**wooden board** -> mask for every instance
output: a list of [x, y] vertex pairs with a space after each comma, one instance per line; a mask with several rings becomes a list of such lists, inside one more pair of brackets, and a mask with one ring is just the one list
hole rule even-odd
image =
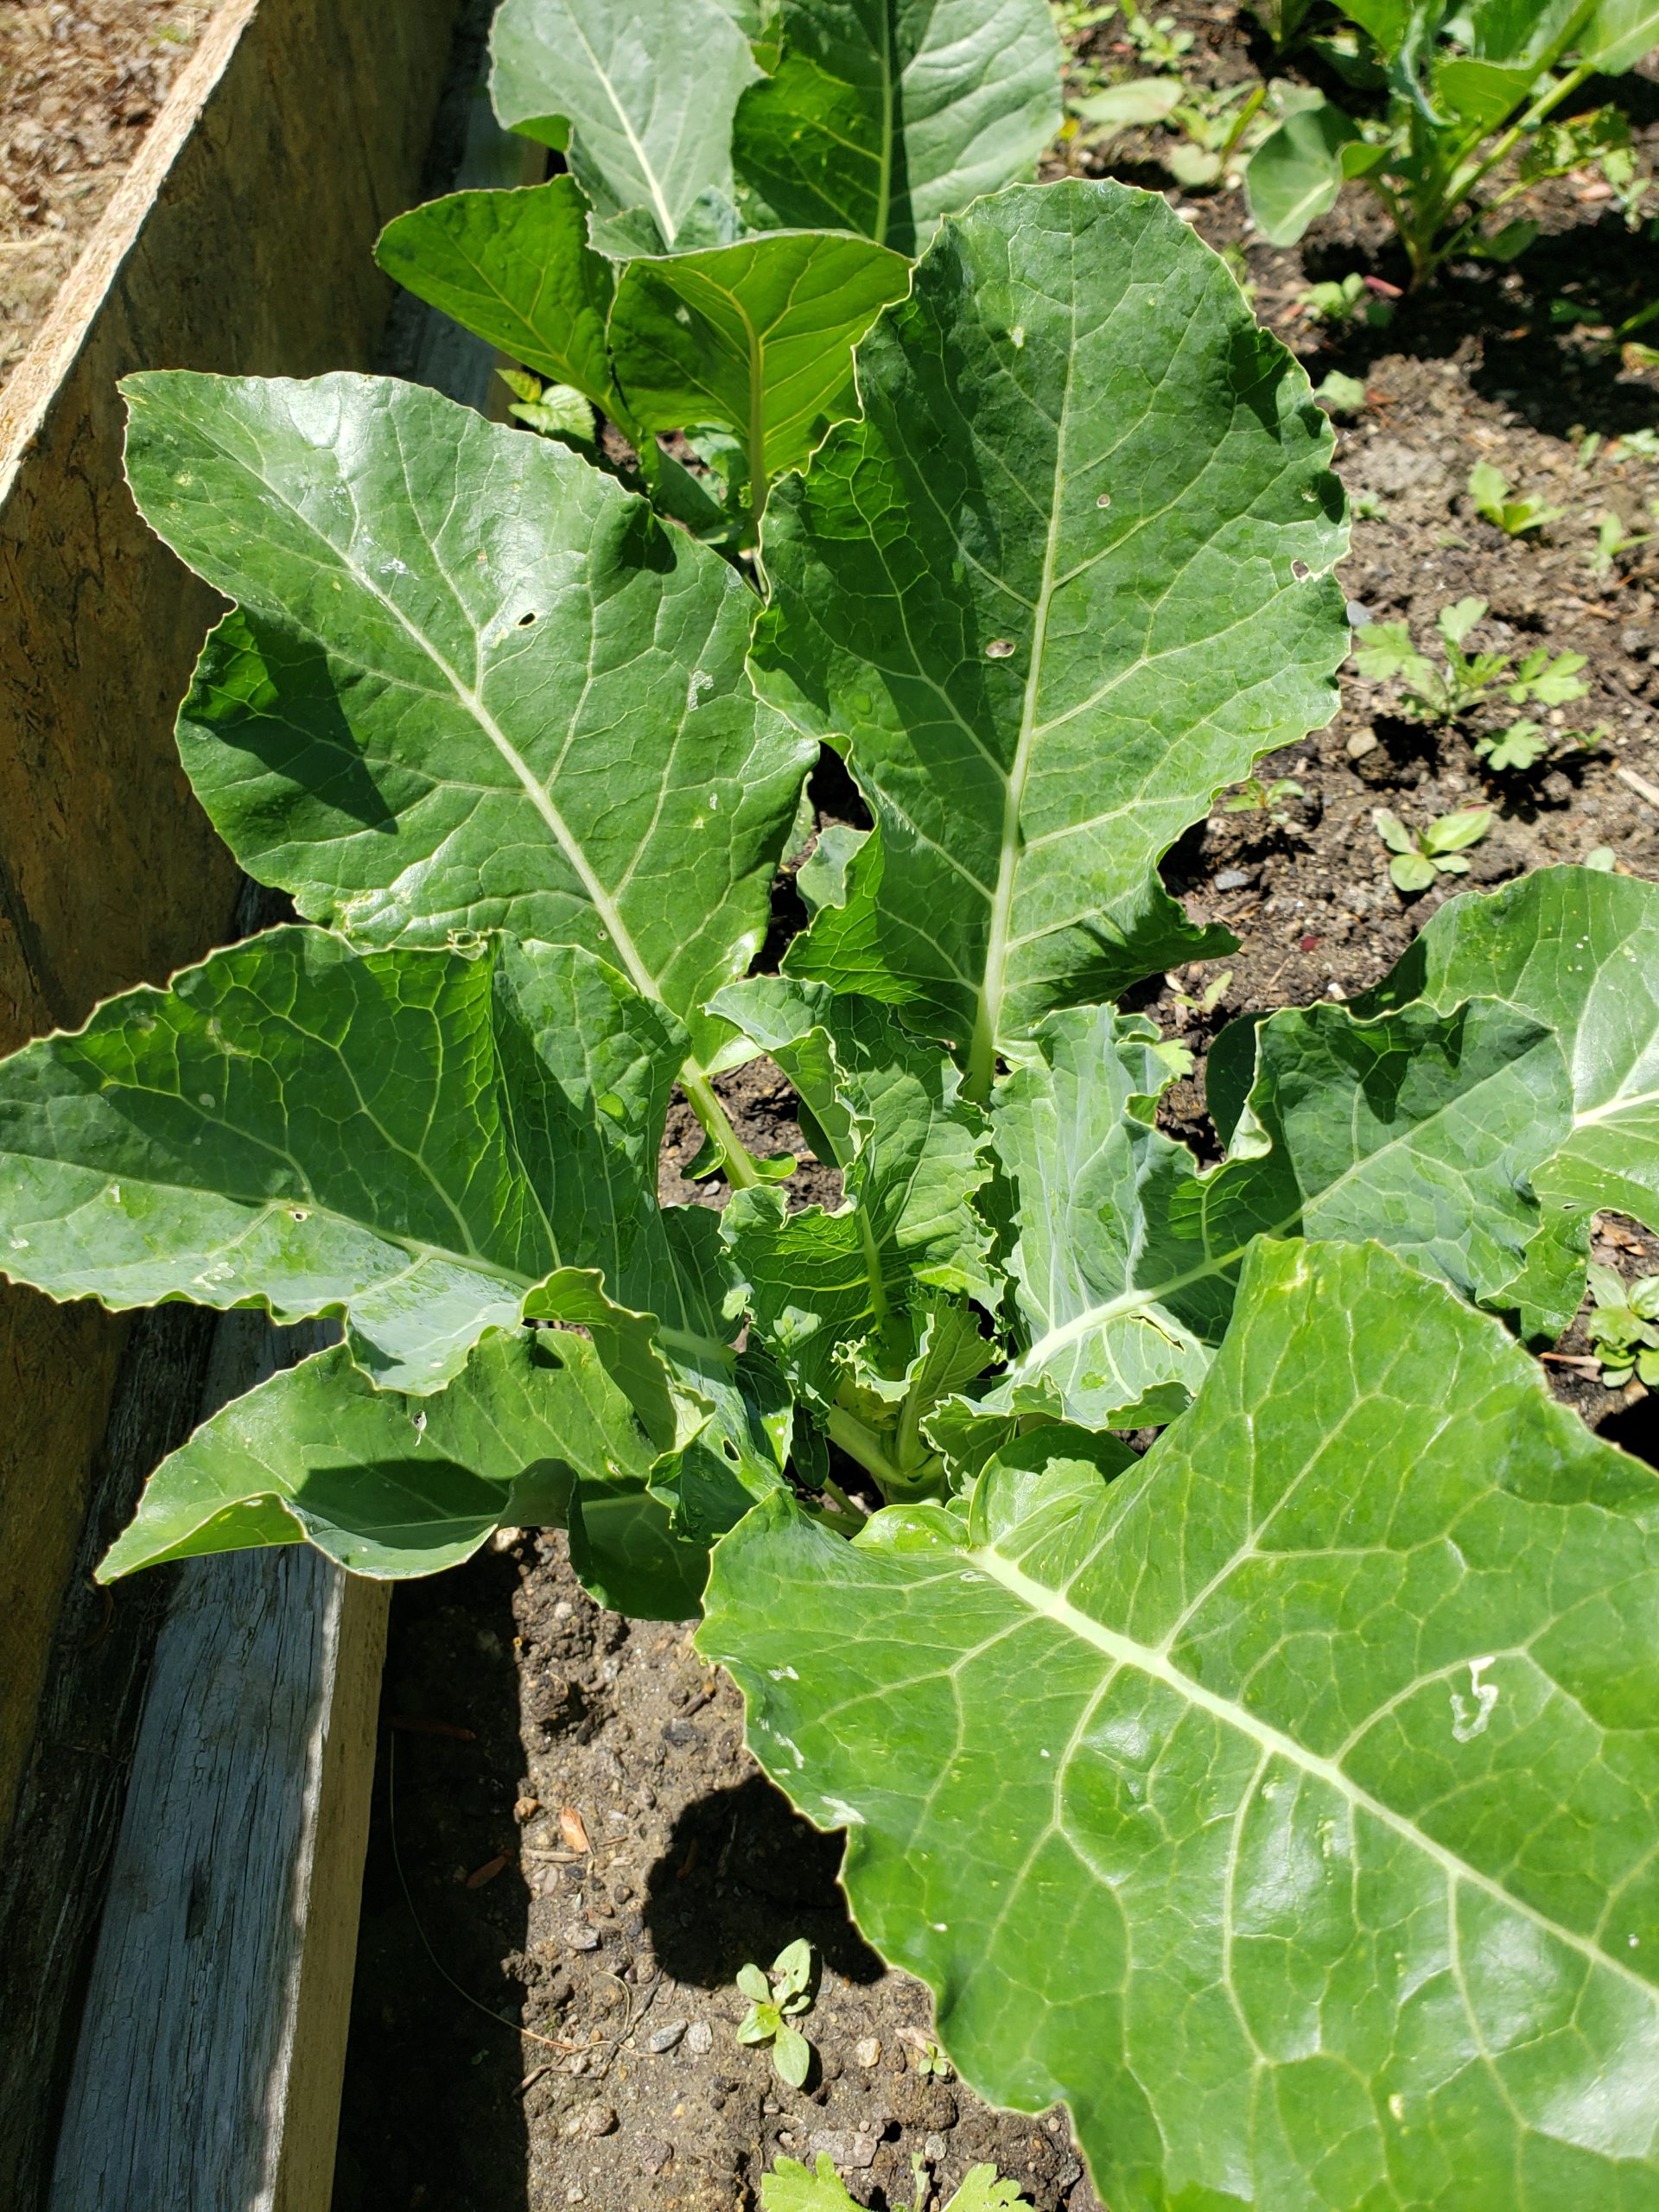
[[[101, 996], [142, 980], [158, 981], [225, 937], [238, 892], [238, 875], [185, 785], [172, 742], [174, 715], [218, 601], [149, 535], [132, 505], [119, 470], [123, 422], [115, 381], [135, 366], [177, 366], [302, 374], [371, 361], [391, 291], [369, 259], [377, 229], [413, 199], [449, 48], [456, 0], [223, 0], [0, 405], [0, 1052], [49, 1027], [77, 1025]], [[86, 1303], [68, 1307], [0, 1285], [0, 1834], [10, 1827], [128, 1327]]]

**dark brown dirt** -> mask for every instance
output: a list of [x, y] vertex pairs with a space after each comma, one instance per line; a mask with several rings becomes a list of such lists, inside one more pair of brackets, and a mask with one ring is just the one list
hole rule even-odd
[[0, 0], [0, 388], [15, 368], [124, 169], [219, 0], [51, 0], [51, 5]]
[[[747, 1758], [735, 1692], [699, 1669], [685, 1633], [601, 1613], [573, 1582], [560, 1539], [526, 1534], [434, 1585], [405, 1586], [395, 1600], [386, 1713], [475, 1730], [473, 1741], [391, 1727], [405, 1897], [392, 1854], [390, 1757], [383, 1755], [365, 1912], [335, 2212], [427, 2206], [505, 2212], [582, 2204], [591, 2212], [724, 2212], [747, 2206], [778, 2151], [809, 2158], [821, 2135], [861, 2203], [910, 2201], [912, 2154], [927, 2158], [938, 2204], [969, 2164], [993, 2159], [1042, 2211], [1096, 2212], [1062, 2120], [994, 2113], [957, 2082], [918, 2072], [926, 1993], [880, 1965], [851, 1927], [835, 1878], [840, 1843], [807, 1830]], [[1599, 335], [1659, 284], [1653, 257], [1582, 176], [1535, 196], [1546, 235], [1516, 268], [1455, 267], [1386, 328], [1320, 332], [1299, 306], [1308, 281], [1362, 271], [1402, 284], [1405, 273], [1369, 202], [1353, 194], [1292, 253], [1251, 238], [1241, 193], [1173, 188], [1151, 133], [1118, 141], [1114, 173], [1163, 190], [1251, 285], [1259, 315], [1303, 356], [1317, 384], [1332, 367], [1363, 378], [1366, 409], [1338, 435], [1338, 468], [1378, 511], [1356, 521], [1345, 591], [1375, 620], [1405, 619], [1427, 643], [1440, 607], [1469, 594], [1490, 602], [1476, 647], [1582, 652], [1591, 691], [1553, 727], [1605, 734], [1587, 747], [1566, 738], [1528, 775], [1494, 776], [1472, 748], [1489, 715], [1439, 732], [1404, 716], [1396, 694], [1347, 671], [1334, 724], [1262, 766], [1305, 787], [1281, 822], [1218, 806], [1171, 855], [1165, 873], [1197, 919], [1225, 921], [1241, 940], [1235, 955], [1143, 986], [1134, 1000], [1195, 1051], [1195, 1071], [1166, 1097], [1164, 1122], [1213, 1157], [1202, 1084], [1205, 1047], [1224, 1022], [1254, 1009], [1356, 995], [1378, 980], [1445, 895], [1608, 847], [1623, 871], [1659, 876], [1659, 545], [1634, 550], [1600, 578], [1588, 566], [1596, 517], [1611, 507], [1634, 529], [1659, 493], [1659, 466], [1613, 439], [1659, 423], [1659, 377]], [[819, 1948], [824, 1975], [807, 2028], [821, 2062], [804, 2093], [778, 2084], [764, 2053], [737, 2047], [735, 1970], [803, 1934]], [[1497, 812], [1465, 877], [1408, 900], [1393, 889], [1372, 810], [1388, 806], [1414, 826], [1475, 803]], [[1580, 1316], [1549, 1369], [1558, 1393], [1605, 1433], [1659, 1464], [1659, 1397], [1605, 1390], [1589, 1362]], [[720, 1079], [741, 1135], [757, 1154], [806, 1153], [786, 1083], [764, 1060]], [[1465, 481], [1479, 459], [1567, 512], [1544, 532], [1511, 540], [1471, 513]], [[1220, 85], [1269, 60], [1246, 18], [1186, 6], [1174, 12], [1197, 36], [1188, 74]], [[664, 1198], [720, 1205], [725, 1186], [682, 1177], [702, 1138], [687, 1109], [676, 1108], [664, 1153]], [[1595, 1255], [1629, 1275], [1659, 1269], [1659, 1239], [1611, 1216], [1600, 1222]], [[1652, 147], [1659, 92], [1649, 73], [1611, 87]], [[859, 818], [844, 772], [828, 762], [814, 787], [821, 819]], [[804, 1155], [793, 1201], [835, 1203], [835, 1172]], [[786, 871], [763, 965], [772, 965], [801, 912]], [[1090, 35], [1108, 73], [1141, 73], [1111, 22]], [[1567, 289], [1605, 321], [1574, 334], [1550, 317]], [[592, 1851], [562, 1842], [560, 1810], [579, 1813]], [[1606, 442], [1581, 467], [1577, 441], [1596, 430]], [[1184, 1005], [1226, 976], [1211, 1011]]]

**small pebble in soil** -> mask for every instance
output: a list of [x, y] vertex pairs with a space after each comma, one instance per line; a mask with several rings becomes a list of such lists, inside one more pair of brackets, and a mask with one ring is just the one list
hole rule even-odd
[[1214, 880], [1215, 889], [1223, 892], [1236, 890], [1248, 887], [1252, 880], [1251, 872], [1238, 868], [1230, 868], [1220, 872]]
[[868, 2036], [855, 2044], [854, 2055], [858, 2063], [867, 2069], [872, 2069], [879, 2063], [882, 2048], [880, 2038]]
[[672, 2157], [672, 2146], [665, 2140], [647, 2135], [639, 2139], [638, 2149], [639, 2164], [645, 2172], [654, 2175], [661, 2172]]
[[686, 2033], [687, 2023], [683, 2020], [665, 2023], [650, 2034], [646, 2040], [646, 2049], [652, 2053], [660, 2055], [671, 2050]]

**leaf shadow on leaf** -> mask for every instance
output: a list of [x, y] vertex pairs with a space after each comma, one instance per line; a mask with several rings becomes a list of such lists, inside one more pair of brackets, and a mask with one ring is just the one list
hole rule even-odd
[[[796, 1814], [781, 1791], [759, 1773], [734, 1786], [713, 1790], [684, 1807], [647, 1877], [643, 1915], [658, 1961], [677, 1981], [706, 1989], [726, 1988], [746, 1962], [768, 1963], [787, 1943], [805, 1936], [823, 1966], [852, 1983], [866, 1986], [880, 1980], [887, 1969], [854, 1926], [838, 1878], [844, 1841], [842, 1833], [823, 1834]], [[810, 2015], [802, 2024], [810, 2041], [812, 2032]]]
[[[327, 652], [315, 641], [285, 638], [275, 626], [266, 628], [248, 609], [233, 608], [208, 635], [179, 721], [182, 760], [193, 772], [202, 754], [210, 753], [213, 783], [228, 782], [221, 748], [251, 757], [269, 772], [307, 790], [315, 802], [375, 832], [396, 836], [399, 819], [365, 764], [365, 748], [340, 702], [339, 687]], [[319, 773], [319, 755], [329, 765]]]

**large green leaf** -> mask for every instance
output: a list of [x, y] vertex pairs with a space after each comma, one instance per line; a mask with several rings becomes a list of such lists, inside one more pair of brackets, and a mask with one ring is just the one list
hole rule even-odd
[[1348, 632], [1332, 566], [1344, 543], [1327, 428], [1290, 355], [1260, 330], [1224, 266], [1154, 197], [1116, 185], [1074, 182], [1006, 193], [949, 223], [916, 273], [912, 298], [886, 313], [856, 356], [864, 422], [833, 429], [805, 474], [774, 492], [764, 538], [774, 600], [756, 629], [756, 683], [803, 730], [845, 749], [881, 828], [874, 914], [855, 970], [811, 931], [791, 968], [893, 1001], [967, 1052], [972, 1088], [988, 1090], [996, 1046], [1056, 1006], [1109, 998], [1135, 976], [1205, 945], [1156, 882], [1158, 856], [1258, 754], [1328, 719]]
[[398, 215], [383, 232], [374, 250], [380, 266], [415, 296], [443, 311], [518, 362], [585, 395], [637, 443], [639, 429], [611, 377], [607, 333], [616, 283], [616, 266], [588, 243], [588, 204], [573, 176], [562, 175], [539, 186], [514, 190], [470, 190], [436, 200]]
[[1529, 1178], [1570, 1128], [1570, 1082], [1557, 1033], [1514, 1006], [1488, 997], [1441, 1011], [1414, 1002], [1363, 1021], [1336, 1005], [1285, 1010], [1255, 1027], [1253, 1081], [1224, 1164], [1202, 1174], [1189, 1151], [1155, 1128], [1155, 1097], [1171, 1077], [1148, 1024], [1101, 1007], [1048, 1017], [997, 1092], [995, 1143], [1012, 1183], [1016, 1237], [1009, 1257], [1027, 1344], [982, 1405], [987, 1412], [1051, 1412], [1102, 1428], [1167, 1419], [1184, 1404], [1226, 1327], [1242, 1255], [1257, 1233], [1377, 1240], [1474, 1300], [1517, 1314], [1526, 1334], [1558, 1335], [1583, 1293], [1583, 1237], [1560, 1236], [1532, 1193]]
[[670, 430], [692, 424], [726, 425], [739, 436], [747, 454], [752, 512], [762, 505], [770, 480], [803, 462], [830, 423], [856, 412], [850, 351], [883, 306], [904, 295], [910, 270], [903, 257], [864, 239], [799, 232], [774, 234], [702, 252], [629, 262], [622, 273], [611, 324], [617, 372], [632, 414], [650, 430]]
[[1052, 1427], [1020, 1440], [982, 1475], [967, 1510], [892, 1508], [849, 1545], [779, 1500], [759, 1507], [717, 1552], [701, 1648], [738, 1675], [761, 1761], [810, 1818], [849, 1830], [843, 1879], [866, 1934], [938, 1993], [940, 2035], [966, 2079], [993, 2101], [1032, 2110], [1065, 2097], [1103, 2196], [1120, 2212], [1406, 2212], [1659, 2205], [1659, 1488], [1651, 1471], [1590, 1435], [1500, 1327], [1378, 1248], [1262, 1243], [1251, 1256], [1231, 1332], [1196, 1404], [1133, 1471], [1106, 1487], [1086, 1433]]
[[468, 1557], [498, 1524], [563, 1525], [578, 1478], [607, 1496], [643, 1495], [655, 1452], [588, 1342], [569, 1332], [488, 1331], [461, 1374], [444, 1392], [422, 1398], [375, 1388], [340, 1345], [276, 1376], [213, 1415], [151, 1477], [136, 1516], [99, 1567], [104, 1580], [164, 1560], [306, 1538], [353, 1572], [388, 1577], [432, 1572]]
[[934, 221], [982, 194], [1028, 177], [1060, 126], [1059, 51], [1052, 19], [1043, 0], [784, 0], [785, 59], [770, 81], [749, 88], [738, 106], [734, 147], [740, 203], [753, 226], [849, 229], [909, 253], [920, 250]]
[[41, 1039], [0, 1065], [0, 1266], [60, 1299], [93, 1295], [114, 1309], [181, 1299], [222, 1309], [264, 1305], [278, 1320], [343, 1315], [353, 1356], [380, 1385], [426, 1394], [451, 1379], [486, 1328], [512, 1323], [524, 1308], [589, 1327], [664, 1446], [677, 1431], [667, 1386], [650, 1352], [650, 1319], [612, 1302], [640, 1235], [654, 1230], [656, 1153], [684, 1033], [594, 957], [573, 948], [504, 944], [476, 955], [396, 950], [364, 953], [318, 930], [288, 926], [214, 955], [161, 991], [146, 986], [105, 1002], [79, 1033]]
[[131, 378], [128, 467], [146, 518], [182, 557], [239, 606], [211, 635], [180, 722], [184, 766], [215, 824], [248, 872], [290, 892], [302, 912], [370, 942], [435, 945], [485, 929], [588, 946], [686, 1020], [699, 1056], [726, 1033], [697, 1011], [710, 993], [747, 967], [766, 928], [771, 878], [813, 748], [756, 702], [742, 665], [755, 600], [732, 569], [576, 456], [410, 385], [345, 374], [301, 383], [167, 373]]
[[1597, 0], [1581, 29], [1577, 41], [1583, 59], [1593, 62], [1603, 74], [1618, 74], [1631, 68], [1659, 44], [1659, 6], [1655, 0]]
[[563, 149], [588, 197], [602, 215], [638, 213], [648, 221], [664, 250], [674, 247], [702, 200], [729, 197], [733, 185], [729, 142], [739, 94], [760, 75], [743, 34], [718, 0], [642, 0], [626, 8], [601, 0], [503, 0], [492, 27], [492, 96], [502, 124]]
[[861, 1345], [880, 1372], [901, 1377], [918, 1351], [925, 1312], [915, 1300], [919, 1289], [935, 1289], [997, 1302], [988, 1268], [989, 1234], [974, 1200], [989, 1175], [985, 1117], [960, 1097], [958, 1072], [945, 1055], [901, 1032], [882, 1007], [778, 978], [757, 978], [721, 993], [718, 1007], [776, 1060], [798, 1089], [808, 1122], [845, 1175], [843, 1205], [787, 1212], [782, 1192], [772, 1187], [736, 1193], [727, 1210], [724, 1230], [747, 1285], [758, 1330], [797, 1389], [826, 1408], [855, 1349]]
[[1362, 1014], [1421, 1001], [1444, 1012], [1479, 994], [1499, 999], [1554, 1033], [1569, 1075], [1572, 1096], [1566, 1124], [1541, 1122], [1533, 1149], [1532, 1180], [1548, 1211], [1569, 1222], [1596, 1205], [1618, 1208], [1659, 1230], [1659, 886], [1587, 869], [1557, 868], [1534, 873], [1495, 894], [1452, 899], [1439, 911], [1388, 979], [1354, 1007]]

